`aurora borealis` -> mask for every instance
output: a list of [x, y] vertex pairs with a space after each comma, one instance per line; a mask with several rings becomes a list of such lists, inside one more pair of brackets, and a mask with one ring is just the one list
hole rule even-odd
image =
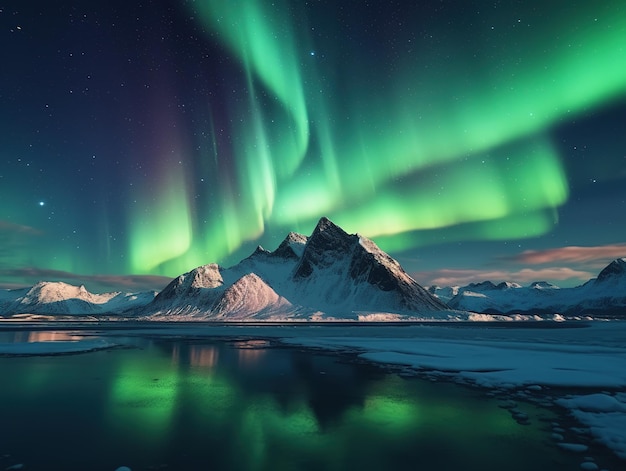
[[[167, 279], [206, 263], [234, 264], [260, 244], [272, 251], [290, 230], [309, 234], [321, 216], [327, 216], [348, 231], [370, 237], [393, 256], [421, 283], [509, 279], [523, 283], [545, 278], [562, 286], [584, 282], [609, 260], [626, 254], [626, 5], [623, 1], [398, 1], [176, 0], [63, 2], [9, 2], [0, 6], [0, 125], [0, 287], [24, 286], [43, 279], [85, 283], [89, 289], [164, 287]], [[564, 259], [560, 251], [575, 247], [580, 255]], [[557, 254], [551, 259], [528, 256], [543, 251]]]

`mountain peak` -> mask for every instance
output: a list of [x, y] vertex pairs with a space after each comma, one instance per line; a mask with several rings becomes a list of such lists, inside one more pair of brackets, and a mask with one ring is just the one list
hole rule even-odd
[[177, 297], [197, 294], [201, 290], [207, 288], [211, 289], [221, 286], [223, 283], [219, 265], [211, 263], [196, 268], [184, 274], [180, 275], [171, 281], [155, 298], [156, 303], [164, 300]]
[[274, 255], [279, 256], [285, 258], [297, 258], [301, 257], [306, 243], [308, 238], [301, 234], [294, 232], [290, 232], [273, 253]]
[[219, 286], [223, 283], [219, 265], [215, 263], [211, 263], [196, 268], [189, 273], [190, 288], [213, 288]]
[[350, 235], [338, 226], [331, 222], [328, 218], [322, 217], [311, 235], [307, 241], [298, 266], [295, 272], [295, 278], [305, 278], [311, 275], [316, 267], [321, 268], [331, 265], [344, 254], [351, 253], [355, 244], [357, 244], [359, 237], [355, 235]]
[[305, 235], [291, 231], [288, 234], [281, 244], [281, 245], [286, 244], [291, 244], [295, 243], [302, 244], [306, 243], [307, 239], [309, 239]]
[[467, 290], [473, 291], [476, 290], [482, 291], [487, 290], [495, 290], [497, 289], [496, 285], [492, 282], [488, 280], [487, 281], [477, 282], [471, 283], [464, 288], [463, 289], [464, 291]]
[[316, 234], [324, 233], [328, 233], [337, 235], [342, 236], [348, 236], [348, 234], [340, 227], [327, 218], [322, 216], [318, 222], [311, 236], [312, 239]]
[[447, 306], [431, 295], [405, 272], [397, 261], [381, 250], [373, 241], [357, 234], [349, 234], [326, 218], [321, 218], [312, 234], [308, 239], [300, 260], [293, 273], [293, 282], [306, 294], [315, 292], [313, 303], [328, 309], [336, 309], [350, 300], [352, 307], [347, 309], [379, 310], [390, 309], [395, 312], [416, 312], [422, 310], [436, 311], [445, 310]]
[[505, 282], [507, 281], [499, 283], [496, 287], [496, 289], [502, 290], [511, 289], [522, 288], [520, 287], [522, 286], [517, 283], [511, 282]]
[[559, 287], [555, 285], [545, 281], [538, 281], [531, 283], [528, 288], [541, 290], [550, 289], [559, 289]]
[[603, 281], [617, 277], [626, 276], [626, 258], [619, 258], [613, 261], [600, 272], [597, 278], [597, 281]]
[[40, 281], [29, 290], [29, 295], [34, 299], [46, 300], [48, 302], [60, 300], [68, 298], [85, 298], [92, 295], [88, 292], [83, 285], [79, 287], [63, 282], [52, 282]]

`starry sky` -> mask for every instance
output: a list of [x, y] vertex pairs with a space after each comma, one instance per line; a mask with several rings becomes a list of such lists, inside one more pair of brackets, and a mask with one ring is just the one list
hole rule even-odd
[[527, 283], [541, 279], [572, 287], [596, 275], [611, 259], [626, 256], [626, 3], [622, 0], [587, 1], [379, 0], [58, 0], [4, 0], [0, 10], [0, 288], [27, 286], [41, 280], [84, 283], [90, 291], [161, 289], [170, 278], [211, 261], [230, 267], [260, 245], [273, 251], [290, 230], [309, 234], [320, 217], [325, 215], [348, 231], [372, 238], [422, 284], [453, 285], [485, 280]]

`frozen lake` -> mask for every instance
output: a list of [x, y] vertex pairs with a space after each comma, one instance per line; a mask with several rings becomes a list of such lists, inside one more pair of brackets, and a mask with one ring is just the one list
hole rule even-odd
[[[499, 399], [486, 396], [485, 390], [411, 377], [406, 378], [370, 363], [354, 362], [354, 355], [339, 355], [282, 346], [271, 339], [291, 331], [290, 338], [316, 339], [333, 332], [365, 339], [375, 331], [390, 339], [395, 327], [354, 329], [326, 327], [298, 327], [296, 337], [291, 327], [221, 327], [159, 326], [156, 332], [136, 329], [107, 331], [105, 339], [88, 337], [87, 346], [114, 343], [126, 346], [71, 355], [1, 356], [0, 362], [3, 383], [0, 393], [2, 424], [0, 431], [0, 469], [23, 463], [28, 470], [114, 470], [123, 464], [133, 469], [307, 470], [386, 469], [482, 470], [578, 469], [583, 456], [557, 447], [552, 436], [555, 422], [562, 419], [552, 410], [524, 402], [517, 403], [516, 412], [528, 416], [524, 426]], [[31, 342], [44, 352], [46, 342], [80, 342], [82, 331], [13, 330], [0, 332], [0, 345]], [[396, 335], [406, 339], [411, 327], [396, 327]], [[439, 335], [458, 336], [461, 328]], [[487, 335], [505, 335], [499, 331]]]

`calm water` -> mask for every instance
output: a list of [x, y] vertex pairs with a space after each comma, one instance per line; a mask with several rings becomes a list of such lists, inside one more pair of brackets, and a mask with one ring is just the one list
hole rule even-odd
[[[549, 413], [523, 404], [520, 408], [530, 414], [532, 425], [522, 426], [481, 391], [415, 379], [404, 379], [371, 366], [340, 362], [334, 357], [291, 349], [267, 348], [265, 341], [169, 341], [142, 339], [125, 339], [139, 347], [65, 356], [0, 358], [0, 469], [23, 462], [28, 470], [113, 470], [124, 464], [135, 471], [149, 469], [190, 470], [503, 470], [577, 470], [580, 460], [557, 449], [549, 439]], [[22, 333], [4, 333], [4, 342], [7, 336], [29, 335]]]

